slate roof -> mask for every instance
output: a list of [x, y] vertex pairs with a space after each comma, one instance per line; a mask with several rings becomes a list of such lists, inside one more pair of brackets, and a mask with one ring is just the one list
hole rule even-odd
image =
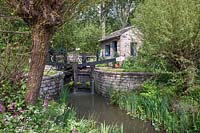
[[133, 28], [133, 26], [129, 26], [131, 27], [127, 27], [116, 31], [111, 33], [112, 34], [110, 34], [106, 36], [100, 40], [99, 41], [101, 42], [112, 39], [118, 37], [119, 37], [123, 34], [129, 30]]

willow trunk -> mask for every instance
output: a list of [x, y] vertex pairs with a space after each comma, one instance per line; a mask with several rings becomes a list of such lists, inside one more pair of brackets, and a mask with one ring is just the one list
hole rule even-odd
[[43, 75], [43, 73], [45, 66], [46, 57], [49, 47], [50, 33], [45, 28], [41, 28], [33, 27], [32, 29], [31, 27], [32, 41], [32, 48], [31, 55], [30, 70], [28, 74], [27, 87], [25, 98], [26, 105], [27, 104], [36, 104], [38, 99], [39, 93], [40, 88]]

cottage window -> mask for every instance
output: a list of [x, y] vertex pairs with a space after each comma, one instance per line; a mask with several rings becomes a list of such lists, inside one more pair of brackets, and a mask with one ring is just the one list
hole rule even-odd
[[110, 56], [110, 45], [105, 45], [105, 56]]
[[137, 42], [132, 42], [131, 45], [130, 51], [131, 49], [131, 54], [132, 56], [136, 56], [136, 52], [138, 52], [136, 50]]
[[117, 51], [117, 41], [113, 41], [112, 46], [113, 46], [113, 50], [116, 55]]

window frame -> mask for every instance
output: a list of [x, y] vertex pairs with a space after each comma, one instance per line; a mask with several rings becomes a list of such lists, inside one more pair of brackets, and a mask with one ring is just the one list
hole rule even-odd
[[137, 51], [136, 47], [138, 43], [136, 42], [131, 42], [130, 45], [130, 55], [132, 56], [136, 56], [137, 55]]
[[105, 47], [105, 56], [110, 56], [111, 53], [111, 49], [110, 44], [106, 44]]

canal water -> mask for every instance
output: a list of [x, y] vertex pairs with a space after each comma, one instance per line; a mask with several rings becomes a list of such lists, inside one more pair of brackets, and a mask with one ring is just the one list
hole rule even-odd
[[125, 133], [158, 133], [154, 129], [149, 122], [145, 122], [141, 120], [137, 119], [132, 119], [127, 115], [125, 111], [120, 110], [118, 107], [110, 105], [108, 101], [103, 97], [96, 94], [94, 95], [88, 93], [84, 93], [80, 92], [81, 93], [71, 94], [69, 97], [69, 102], [75, 110], [77, 114], [77, 117], [81, 118], [85, 117], [86, 118], [93, 116], [94, 118], [97, 122], [104, 122], [107, 124], [114, 125], [116, 124], [120, 126], [123, 124], [124, 132]]

